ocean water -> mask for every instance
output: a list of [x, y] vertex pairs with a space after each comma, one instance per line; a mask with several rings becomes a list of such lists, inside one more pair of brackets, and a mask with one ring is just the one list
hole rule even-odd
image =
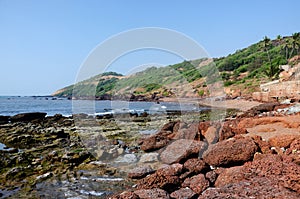
[[37, 97], [33, 96], [0, 96], [0, 115], [5, 115], [9, 116], [21, 113], [32, 112], [46, 112], [49, 116], [57, 114], [61, 114], [67, 116], [71, 115], [74, 113], [101, 114], [111, 113], [132, 112], [138, 112], [159, 113], [163, 113], [167, 111], [200, 111], [204, 109], [204, 107], [199, 107], [198, 105], [191, 103], [162, 102], [158, 104], [154, 102], [139, 102], [117, 101], [111, 101], [107, 100], [103, 101], [83, 100], [69, 100], [65, 98], [58, 98], [42, 96]]

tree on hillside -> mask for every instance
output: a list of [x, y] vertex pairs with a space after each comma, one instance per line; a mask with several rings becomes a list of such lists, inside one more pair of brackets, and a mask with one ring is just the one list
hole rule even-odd
[[291, 58], [294, 54], [295, 49], [297, 52], [297, 54], [299, 54], [300, 38], [300, 33], [298, 32], [299, 33], [294, 33], [292, 36], [291, 40], [292, 50], [289, 58]]
[[264, 51], [266, 51], [268, 58], [268, 62], [266, 70], [264, 70], [265, 75], [271, 79], [272, 79], [272, 80], [276, 78], [279, 73], [279, 63], [277, 64], [273, 64], [271, 59], [269, 51], [271, 44], [271, 39], [266, 36], [263, 39], [263, 43]]
[[289, 50], [291, 47], [291, 42], [289, 38], [286, 38], [284, 42], [283, 48], [285, 52], [285, 57], [287, 61], [289, 58]]

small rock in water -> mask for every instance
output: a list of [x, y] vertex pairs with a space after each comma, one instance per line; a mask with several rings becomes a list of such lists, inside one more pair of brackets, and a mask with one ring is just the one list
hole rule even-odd
[[143, 154], [140, 159], [140, 161], [141, 163], [154, 162], [158, 161], [158, 155], [160, 154], [156, 153], [145, 153], [147, 154]]
[[114, 162], [121, 163], [132, 163], [137, 162], [137, 158], [136, 155], [132, 154], [127, 154], [122, 157], [116, 158], [118, 159]]
[[148, 175], [149, 174], [153, 173], [155, 171], [149, 166], [141, 166], [143, 167], [139, 167], [132, 169], [130, 172], [129, 170], [128, 177], [134, 179], [139, 179], [144, 177]]

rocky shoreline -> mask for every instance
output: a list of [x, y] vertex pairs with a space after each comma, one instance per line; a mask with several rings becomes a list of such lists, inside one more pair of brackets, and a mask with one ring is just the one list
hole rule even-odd
[[61, 115], [48, 116], [44, 113], [31, 113], [19, 114], [11, 117], [5, 116], [0, 116], [0, 142], [6, 146], [0, 150], [0, 198], [153, 198], [300, 198], [300, 116], [297, 104], [287, 104], [270, 103], [260, 105], [245, 112], [231, 112], [225, 116], [225, 121], [211, 116], [209, 112], [177, 115], [157, 116], [141, 115], [125, 115], [108, 118], [95, 118], [82, 114], [65, 117]]
[[145, 198], [179, 198], [249, 198], [300, 198], [300, 122], [299, 105], [283, 105], [276, 103], [270, 103], [260, 105], [234, 118], [226, 119], [223, 123], [207, 121], [190, 124], [182, 124], [180, 121], [166, 124], [159, 132], [141, 141], [141, 149], [150, 153], [157, 152], [163, 164], [159, 169], [153, 170], [149, 174], [149, 166], [144, 165], [129, 172], [127, 176], [136, 180], [135, 188], [110, 197], [116, 199]]

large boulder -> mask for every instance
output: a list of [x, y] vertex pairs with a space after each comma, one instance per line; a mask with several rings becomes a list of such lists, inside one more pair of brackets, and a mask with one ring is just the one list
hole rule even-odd
[[143, 189], [135, 191], [134, 190], [134, 194], [135, 194], [141, 199], [168, 199], [170, 198], [169, 194], [165, 191], [161, 189], [155, 188], [153, 189]]
[[162, 162], [169, 164], [182, 162], [188, 158], [193, 157], [198, 157], [199, 153], [200, 150], [206, 146], [205, 142], [191, 140], [187, 139], [180, 139], [175, 141], [166, 147], [166, 149], [161, 153], [160, 158]]
[[196, 195], [196, 193], [189, 188], [187, 186], [186, 188], [182, 188], [178, 190], [177, 190], [170, 194], [171, 198], [178, 199], [183, 199], [194, 198]]
[[192, 158], [190, 159], [189, 159], [185, 162], [183, 166], [184, 166], [184, 169], [188, 171], [190, 173], [194, 174], [198, 174], [206, 170], [208, 170], [208, 166], [204, 161], [197, 158]]
[[[272, 154], [259, 154], [255, 156], [254, 162], [246, 162], [243, 166], [237, 167], [228, 168], [221, 172], [216, 181], [215, 186], [219, 188], [225, 187], [234, 184], [238, 184], [241, 182], [249, 182], [249, 184], [254, 184], [256, 186], [258, 179], [263, 178], [267, 181], [268, 180], [272, 181], [272, 186], [280, 187], [280, 186], [285, 188], [280, 190], [283, 192], [287, 192], [288, 190], [292, 190], [293, 192], [297, 192], [300, 197], [300, 166], [294, 163], [290, 162], [285, 162], [281, 156]], [[261, 184], [257, 185], [263, 187], [263, 181]], [[265, 185], [266, 188], [270, 185]]]
[[169, 143], [170, 139], [165, 135], [170, 134], [173, 132], [167, 131], [165, 132], [161, 132], [157, 134], [151, 136], [147, 138], [142, 141], [141, 149], [146, 152], [149, 152], [157, 150], [164, 147]]
[[182, 187], [188, 187], [193, 191], [198, 194], [200, 194], [206, 189], [209, 187], [209, 182], [205, 177], [203, 174], [199, 174], [189, 178], [185, 179], [183, 183], [182, 182]]
[[300, 195], [291, 190], [285, 188], [279, 185], [271, 179], [266, 177], [257, 177], [246, 181], [242, 181], [230, 184], [225, 185], [221, 187], [215, 188], [210, 188], [204, 191], [197, 199], [209, 199], [216, 198], [214, 199], [231, 198], [239, 199], [250, 198], [261, 198], [268, 199], [266, 198], [289, 199], [296, 199], [300, 197]]
[[282, 135], [275, 136], [270, 138], [268, 141], [269, 142], [271, 146], [276, 147], [281, 147], [279, 148], [283, 147], [285, 148], [289, 147], [292, 142], [296, 139], [300, 138], [300, 135], [290, 134], [285, 134], [287, 135], [282, 134]]
[[33, 112], [29, 113], [23, 113], [15, 115], [11, 117], [10, 116], [10, 121], [13, 122], [27, 122], [35, 120], [40, 120], [44, 119], [47, 114], [48, 113], [38, 112]]
[[183, 166], [180, 164], [174, 164], [159, 169], [154, 173], [140, 180], [137, 186], [140, 189], [149, 189], [158, 188], [163, 189], [169, 192], [170, 193], [176, 190], [180, 185], [181, 181], [179, 177], [183, 170]]
[[142, 177], [148, 176], [146, 175], [156, 172], [149, 166], [142, 166], [134, 168], [128, 172], [128, 178], [137, 179], [144, 178]]
[[239, 138], [235, 138], [227, 140], [222, 141], [210, 146], [208, 150], [204, 153], [203, 158], [205, 162], [212, 166], [214, 166], [221, 167], [219, 166], [228, 167], [242, 164], [252, 159], [255, 153], [257, 152], [258, 148], [255, 143], [251, 138], [247, 137], [246, 138], [242, 137], [237, 137]]

